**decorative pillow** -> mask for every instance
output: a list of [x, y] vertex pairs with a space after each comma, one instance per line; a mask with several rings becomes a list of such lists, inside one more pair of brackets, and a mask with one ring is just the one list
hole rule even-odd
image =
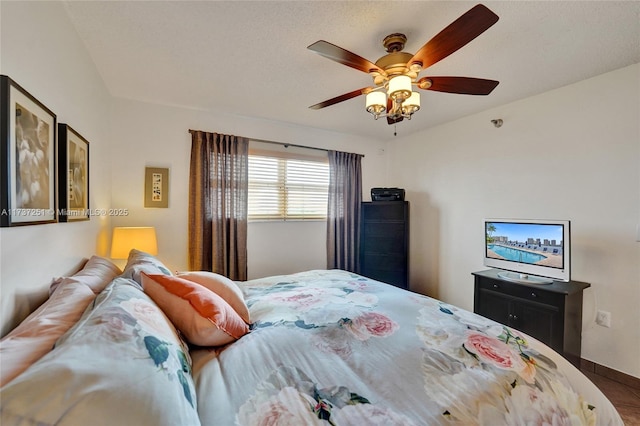
[[70, 277], [61, 278], [55, 281], [50, 289], [51, 296], [36, 310], [0, 341], [0, 387], [11, 381], [44, 355], [51, 351], [57, 339], [70, 329], [80, 318], [83, 312], [99, 292], [121, 272], [117, 266], [107, 259], [97, 256], [92, 256], [80, 271]]
[[195, 389], [191, 374], [191, 363], [187, 346], [179, 337], [174, 327], [156, 304], [132, 280], [116, 278], [95, 300], [76, 325], [55, 343], [57, 347], [0, 390], [0, 424], [9, 425], [199, 425]]
[[84, 284], [93, 290], [95, 294], [100, 293], [114, 278], [123, 272], [112, 262], [108, 259], [94, 255], [88, 260], [79, 272], [70, 277], [64, 277], [56, 279], [50, 286], [50, 294], [52, 294], [59, 285], [74, 284]]
[[39, 359], [52, 350], [55, 342], [61, 336], [77, 322], [86, 308], [96, 297], [90, 287], [83, 285], [62, 285], [55, 290], [51, 297], [0, 341], [0, 388], [8, 383]]
[[148, 275], [142, 272], [142, 283], [144, 290], [158, 305], [191, 344], [202, 346], [221, 346], [238, 339], [249, 331], [248, 326], [230, 305], [220, 296], [203, 286], [188, 280], [174, 276], [158, 275]]
[[224, 276], [216, 273], [204, 271], [197, 271], [193, 272], [180, 272], [176, 275], [180, 277], [199, 284], [207, 288], [222, 297], [240, 316], [246, 323], [250, 324], [250, 314], [241, 290], [235, 282]]
[[172, 275], [169, 269], [158, 259], [152, 255], [135, 249], [132, 249], [129, 254], [127, 263], [121, 277], [128, 279], [132, 279], [140, 285], [142, 285], [140, 274], [143, 272], [149, 274], [157, 274]]

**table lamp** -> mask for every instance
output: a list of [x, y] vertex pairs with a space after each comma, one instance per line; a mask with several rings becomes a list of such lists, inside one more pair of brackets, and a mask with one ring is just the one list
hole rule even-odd
[[127, 259], [132, 248], [136, 249], [147, 253], [151, 255], [158, 255], [156, 233], [154, 227], [115, 227], [113, 230], [111, 253], [110, 257], [113, 259]]

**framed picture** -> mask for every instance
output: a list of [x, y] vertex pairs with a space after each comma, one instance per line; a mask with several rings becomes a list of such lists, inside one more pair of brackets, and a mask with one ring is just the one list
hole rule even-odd
[[157, 208], [168, 208], [169, 194], [169, 168], [161, 168], [145, 167], [145, 196], [144, 207]]
[[59, 170], [58, 183], [59, 204], [58, 202], [59, 221], [64, 222], [90, 220], [89, 201], [89, 142], [72, 128], [66, 124], [60, 123], [58, 127], [58, 166]]
[[4, 227], [57, 222], [56, 197], [56, 174], [55, 163], [56, 145], [56, 115], [8, 76], [0, 75], [0, 226]]

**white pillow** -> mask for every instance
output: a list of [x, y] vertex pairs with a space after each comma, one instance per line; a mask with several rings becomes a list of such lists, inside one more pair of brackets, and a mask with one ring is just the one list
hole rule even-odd
[[189, 272], [178, 272], [176, 276], [199, 284], [207, 288], [222, 297], [238, 314], [247, 324], [251, 324], [249, 310], [245, 301], [241, 290], [235, 282], [224, 276], [216, 273], [204, 271], [193, 271]]

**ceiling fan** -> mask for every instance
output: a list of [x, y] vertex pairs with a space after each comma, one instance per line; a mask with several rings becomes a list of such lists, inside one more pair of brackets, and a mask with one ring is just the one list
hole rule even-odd
[[374, 86], [362, 88], [310, 106], [311, 109], [321, 109], [366, 94], [366, 108], [375, 118], [386, 117], [389, 124], [400, 122], [405, 118], [409, 119], [420, 107], [420, 93], [411, 89], [412, 85], [420, 89], [459, 94], [480, 95], [488, 95], [499, 83], [499, 81], [467, 77], [439, 76], [417, 77], [420, 72], [450, 55], [477, 37], [498, 21], [498, 16], [482, 4], [478, 4], [457, 19], [430, 40], [415, 54], [402, 51], [407, 39], [404, 34], [396, 33], [389, 35], [382, 42], [388, 53], [374, 63], [342, 48], [323, 40], [311, 44], [308, 48], [325, 57], [368, 74], [372, 77]]

